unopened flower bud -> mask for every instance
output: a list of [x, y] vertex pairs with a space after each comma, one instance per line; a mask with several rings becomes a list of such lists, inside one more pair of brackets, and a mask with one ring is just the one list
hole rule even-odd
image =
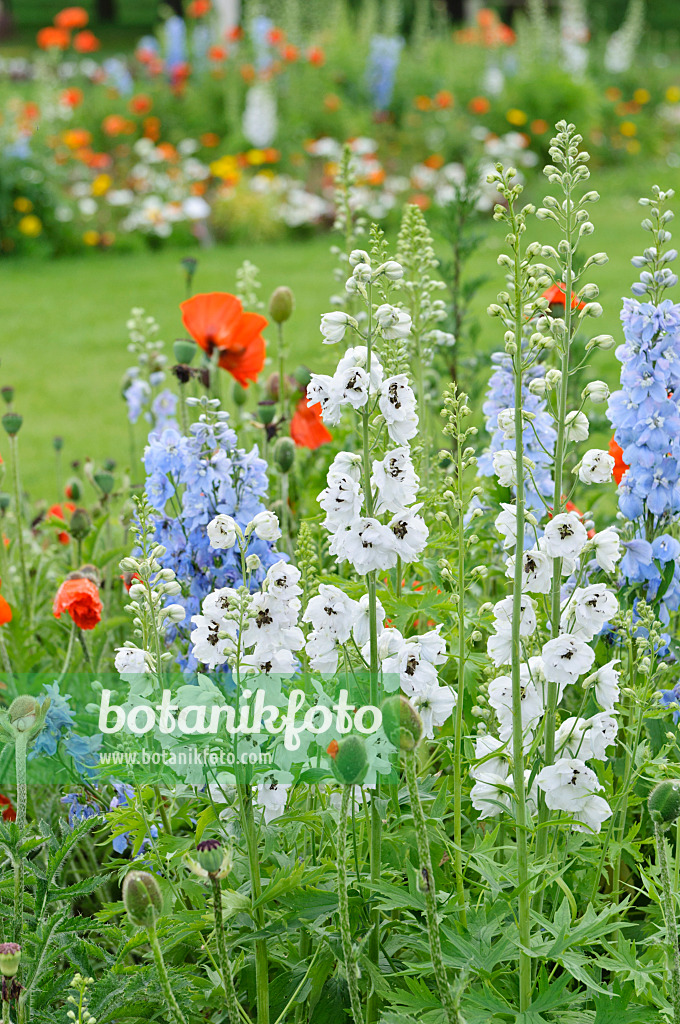
[[289, 472], [293, 465], [295, 460], [295, 444], [290, 437], [280, 437], [275, 445], [273, 453], [274, 461], [281, 472], [285, 473]]
[[368, 760], [365, 743], [359, 736], [349, 735], [340, 742], [332, 741], [327, 751], [333, 762], [332, 767], [333, 772], [338, 781], [345, 785], [354, 785], [361, 784], [366, 774], [368, 767]]
[[233, 861], [231, 851], [227, 848], [223, 847], [219, 840], [212, 838], [198, 843], [195, 855], [187, 855], [186, 860], [187, 865], [194, 874], [201, 878], [221, 879], [227, 876], [231, 870]]
[[593, 404], [599, 404], [604, 402], [609, 398], [610, 392], [608, 386], [604, 381], [598, 380], [588, 383], [582, 392], [581, 396], [583, 400], [590, 399]]
[[247, 391], [238, 381], [234, 381], [232, 391], [232, 396], [235, 405], [240, 407], [246, 404], [247, 400]]
[[402, 751], [413, 751], [422, 737], [423, 725], [421, 717], [406, 698], [400, 695], [394, 695], [386, 700], [381, 706], [383, 728], [388, 739], [396, 748]]
[[122, 891], [123, 902], [129, 918], [135, 925], [148, 928], [153, 927], [162, 910], [162, 896], [160, 888], [154, 876], [147, 872], [139, 871], [131, 871], [126, 876], [123, 882]]
[[17, 732], [27, 732], [36, 724], [37, 718], [40, 710], [40, 706], [34, 698], [28, 695], [21, 695], [13, 700], [8, 712], [10, 722]]
[[269, 312], [273, 321], [278, 324], [285, 322], [290, 318], [293, 312], [295, 304], [293, 292], [287, 286], [280, 286], [275, 289], [270, 298], [269, 305]]
[[648, 799], [648, 809], [653, 822], [663, 826], [667, 826], [680, 817], [680, 780], [665, 780], [653, 788]]
[[114, 475], [110, 472], [102, 470], [93, 475], [93, 479], [96, 484], [105, 495], [111, 494], [115, 481]]
[[72, 515], [69, 526], [69, 532], [75, 539], [81, 541], [89, 534], [92, 527], [92, 523], [88, 511], [82, 508], [76, 508]]

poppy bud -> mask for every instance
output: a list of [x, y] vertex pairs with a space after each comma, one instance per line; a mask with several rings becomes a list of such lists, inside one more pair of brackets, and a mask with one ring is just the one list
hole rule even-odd
[[652, 790], [648, 799], [648, 809], [653, 822], [665, 826], [676, 820], [680, 815], [680, 780], [667, 780], [660, 783]]
[[233, 400], [236, 406], [244, 406], [247, 400], [247, 393], [245, 389], [238, 381], [234, 381], [232, 393]]
[[368, 759], [364, 742], [359, 736], [351, 735], [339, 742], [332, 758], [333, 763], [332, 769], [336, 779], [344, 785], [353, 785], [360, 784], [365, 777], [368, 767]]
[[10, 386], [4, 386], [0, 391], [5, 402], [9, 405], [13, 401], [14, 395], [14, 388]]
[[80, 480], [75, 477], [71, 477], [67, 483], [65, 490], [66, 497], [74, 501], [78, 501], [82, 495], [82, 486]]
[[12, 437], [16, 436], [20, 429], [23, 422], [23, 417], [17, 413], [6, 413], [2, 418], [2, 423], [4, 428], [8, 435]]
[[21, 947], [17, 943], [11, 942], [0, 943], [0, 973], [7, 978], [11, 978], [15, 976], [17, 972], [21, 958]]
[[311, 373], [306, 366], [300, 365], [293, 371], [293, 375], [299, 386], [302, 391], [306, 391], [306, 389], [311, 380]]
[[28, 695], [23, 695], [14, 699], [9, 708], [9, 721], [17, 732], [28, 732], [36, 723], [38, 714], [40, 710], [40, 706], [34, 698]]
[[110, 494], [113, 489], [115, 481], [113, 474], [103, 470], [94, 474], [93, 479], [102, 492], [106, 495]]
[[287, 437], [280, 437], [274, 447], [274, 459], [275, 463], [281, 472], [288, 473], [292, 467], [295, 459], [295, 445], [291, 438]]
[[178, 364], [189, 365], [195, 356], [198, 347], [194, 341], [189, 339], [177, 339], [173, 345], [174, 356]]
[[69, 531], [76, 540], [83, 540], [90, 532], [92, 525], [90, 517], [87, 511], [82, 508], [76, 508], [71, 518]]
[[385, 733], [390, 742], [401, 751], [410, 751], [414, 750], [421, 738], [423, 729], [422, 720], [405, 696], [395, 695], [386, 700], [382, 705], [382, 722]]
[[268, 425], [272, 423], [276, 412], [276, 406], [274, 402], [270, 401], [263, 401], [258, 403], [257, 413], [260, 421], [263, 425]]
[[11, 500], [11, 496], [7, 493], [2, 492], [4, 493], [0, 493], [0, 512], [5, 513], [10, 504]]
[[123, 882], [122, 891], [123, 902], [128, 916], [133, 924], [143, 927], [153, 927], [162, 910], [162, 896], [160, 888], [154, 876], [147, 872], [139, 871], [131, 871], [126, 876]]
[[293, 293], [290, 288], [282, 286], [275, 289], [271, 296], [269, 304], [269, 312], [273, 321], [278, 324], [285, 322], [290, 318], [294, 309], [295, 302]]
[[186, 860], [188, 866], [193, 873], [202, 878], [220, 879], [226, 877], [232, 868], [232, 858], [230, 850], [223, 847], [219, 840], [212, 838], [198, 843], [195, 856], [187, 856]]

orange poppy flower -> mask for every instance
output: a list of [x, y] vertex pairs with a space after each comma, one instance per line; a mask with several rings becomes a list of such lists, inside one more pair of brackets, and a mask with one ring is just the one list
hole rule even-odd
[[[75, 511], [76, 506], [70, 502], [65, 502], [62, 508], [62, 504], [55, 504], [48, 509], [48, 515], [65, 522], [66, 518], [64, 514], [64, 509], [71, 514]], [[57, 538], [60, 543], [64, 545], [68, 544], [70, 540], [70, 536], [67, 532], [63, 531], [59, 533]]]
[[612, 475], [618, 487], [623, 476], [629, 468], [629, 465], [624, 462], [623, 457], [623, 449], [616, 441], [613, 435], [609, 444], [609, 454], [614, 457], [615, 463]]
[[70, 35], [67, 30], [53, 26], [48, 26], [39, 30], [36, 37], [36, 41], [39, 48], [46, 50], [54, 48], [59, 49], [66, 49], [70, 43]]
[[322, 49], [318, 47], [311, 47], [307, 52], [307, 60], [313, 65], [319, 67], [325, 63], [325, 55]]
[[63, 91], [60, 96], [60, 101], [65, 105], [74, 109], [82, 103], [83, 99], [83, 94], [82, 90], [76, 87], [72, 87]]
[[67, 579], [59, 588], [55, 597], [53, 605], [53, 613], [56, 618], [60, 618], [65, 611], [69, 614], [76, 626], [84, 630], [94, 629], [101, 619], [102, 606], [97, 585], [92, 580], [85, 578]]
[[476, 96], [471, 99], [468, 105], [468, 109], [475, 114], [482, 115], [488, 113], [491, 107], [490, 101], [485, 96]]
[[0, 626], [9, 623], [13, 618], [11, 607], [4, 597], [0, 593]]
[[243, 311], [241, 302], [232, 294], [219, 292], [196, 295], [180, 304], [183, 324], [200, 347], [211, 357], [215, 349], [219, 350], [219, 365], [233, 376], [244, 387], [248, 387], [248, 381], [256, 381], [264, 365], [266, 346], [261, 333], [268, 323], [265, 317], [256, 313]]
[[153, 104], [152, 98], [145, 94], [139, 94], [132, 97], [129, 103], [130, 112], [134, 114], [143, 115], [147, 114], [151, 111]]
[[10, 822], [16, 821], [16, 811], [9, 798], [3, 794], [0, 794], [0, 807], [3, 807], [2, 816], [3, 820]]
[[299, 56], [299, 51], [298, 47], [292, 44], [286, 44], [280, 51], [282, 59], [289, 63], [296, 62]]
[[229, 41], [235, 42], [240, 40], [243, 36], [243, 29], [239, 26], [234, 26], [227, 31], [226, 36]]
[[446, 109], [452, 107], [455, 101], [452, 93], [447, 90], [441, 90], [435, 95], [434, 99], [435, 105], [441, 109]]
[[298, 404], [290, 424], [290, 435], [297, 446], [315, 450], [322, 445], [331, 441], [332, 436], [323, 423], [320, 407], [318, 403], [310, 408], [307, 404], [307, 399], [305, 395]]
[[85, 54], [93, 53], [99, 50], [101, 46], [100, 40], [89, 29], [76, 34], [73, 40], [73, 47], [78, 53]]
[[210, 0], [193, 0], [187, 7], [187, 16], [194, 18], [201, 18], [208, 14], [211, 8]]
[[211, 61], [221, 62], [227, 59], [227, 52], [225, 48], [217, 45], [212, 45], [208, 51], [208, 56]]
[[73, 6], [62, 9], [54, 18], [54, 25], [60, 29], [73, 30], [83, 29], [89, 23], [89, 17], [88, 13], [84, 8], [76, 6]]
[[[564, 283], [553, 284], [542, 293], [542, 297], [546, 298], [550, 305], [557, 305], [566, 306], [566, 296]], [[576, 294], [572, 290], [571, 295], [571, 309], [582, 309], [585, 304], [577, 298]]]

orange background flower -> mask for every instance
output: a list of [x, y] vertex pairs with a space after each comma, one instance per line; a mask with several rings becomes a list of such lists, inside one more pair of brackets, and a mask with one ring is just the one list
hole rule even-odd
[[60, 618], [63, 613], [67, 612], [78, 627], [84, 630], [93, 629], [101, 619], [102, 607], [98, 588], [93, 581], [85, 578], [67, 579], [60, 587], [55, 597], [53, 605], [53, 613], [56, 618]]
[[253, 312], [244, 312], [240, 300], [228, 293], [215, 292], [196, 295], [180, 304], [184, 325], [200, 347], [211, 357], [215, 349], [219, 350], [219, 365], [233, 376], [242, 386], [248, 387], [248, 381], [256, 381], [264, 365], [266, 346], [261, 333], [268, 323], [265, 317]]
[[316, 404], [310, 408], [307, 404], [306, 395], [298, 404], [290, 424], [290, 435], [297, 446], [314, 450], [331, 441], [332, 436], [323, 423], [320, 406]]

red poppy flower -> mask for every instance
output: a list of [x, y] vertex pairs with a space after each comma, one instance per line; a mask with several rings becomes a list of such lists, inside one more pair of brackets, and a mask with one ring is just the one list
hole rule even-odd
[[322, 445], [331, 441], [333, 437], [323, 424], [320, 407], [317, 403], [310, 408], [307, 404], [307, 398], [303, 396], [297, 407], [290, 424], [290, 435], [297, 446], [315, 450]]
[[0, 794], [0, 807], [4, 808], [2, 812], [2, 817], [4, 821], [12, 822], [16, 820], [16, 811], [9, 798], [3, 794]]
[[623, 476], [630, 467], [623, 461], [623, 450], [616, 441], [613, 435], [609, 444], [609, 454], [614, 457], [615, 463], [612, 475], [618, 487]]
[[307, 52], [307, 60], [313, 65], [319, 67], [325, 63], [325, 55], [323, 50], [318, 47], [311, 47]]
[[210, 0], [193, 0], [187, 7], [187, 16], [194, 18], [201, 18], [209, 13], [211, 6]]
[[84, 630], [93, 629], [101, 619], [102, 606], [97, 585], [92, 580], [85, 578], [67, 579], [58, 590], [53, 603], [53, 615], [58, 618], [66, 611], [78, 627]]
[[[64, 509], [71, 514], [75, 511], [76, 506], [70, 502], [64, 503], [63, 509], [61, 504], [55, 504], [48, 509], [48, 515], [66, 522], [66, 517], [64, 514]], [[70, 535], [66, 532], [63, 531], [58, 534], [58, 539], [60, 543], [65, 545], [69, 543], [70, 539]]]
[[[542, 297], [546, 298], [550, 305], [557, 305], [566, 306], [566, 295], [564, 283], [553, 284], [542, 293]], [[575, 293], [572, 290], [571, 297], [571, 308], [583, 309], [584, 303], [579, 301]]]
[[240, 40], [243, 36], [243, 29], [239, 26], [234, 26], [228, 30], [226, 34], [226, 38], [230, 41], [235, 42]]
[[217, 45], [212, 45], [208, 51], [208, 56], [211, 61], [218, 62], [223, 62], [227, 57], [227, 52], [225, 48]]
[[52, 26], [48, 26], [39, 30], [36, 37], [36, 41], [39, 48], [46, 50], [54, 48], [59, 49], [66, 49], [70, 43], [70, 33], [65, 29]]
[[332, 739], [327, 748], [327, 752], [332, 759], [335, 759], [337, 755], [339, 748], [338, 740]]
[[141, 115], [147, 114], [151, 111], [153, 104], [152, 98], [145, 94], [138, 94], [129, 100], [129, 108], [131, 113]]
[[89, 29], [76, 34], [73, 40], [73, 47], [78, 53], [85, 54], [93, 53], [99, 50], [101, 46], [100, 40]]
[[233, 294], [218, 292], [196, 295], [180, 304], [184, 325], [198, 345], [211, 357], [215, 349], [219, 350], [219, 365], [233, 376], [244, 387], [248, 387], [248, 381], [256, 381], [264, 365], [266, 346], [261, 333], [268, 323], [265, 317], [253, 312], [244, 312], [240, 301]]
[[83, 99], [83, 94], [82, 90], [76, 87], [72, 87], [65, 90], [61, 93], [60, 100], [63, 104], [74, 109], [82, 103]]
[[54, 25], [61, 29], [72, 30], [76, 30], [84, 28], [88, 24], [89, 18], [88, 12], [82, 7], [72, 6], [62, 9], [54, 18]]
[[9, 623], [12, 619], [12, 611], [10, 605], [0, 593], [0, 626]]
[[290, 63], [297, 61], [299, 55], [299, 51], [298, 47], [292, 44], [285, 44], [280, 51], [283, 60]]

